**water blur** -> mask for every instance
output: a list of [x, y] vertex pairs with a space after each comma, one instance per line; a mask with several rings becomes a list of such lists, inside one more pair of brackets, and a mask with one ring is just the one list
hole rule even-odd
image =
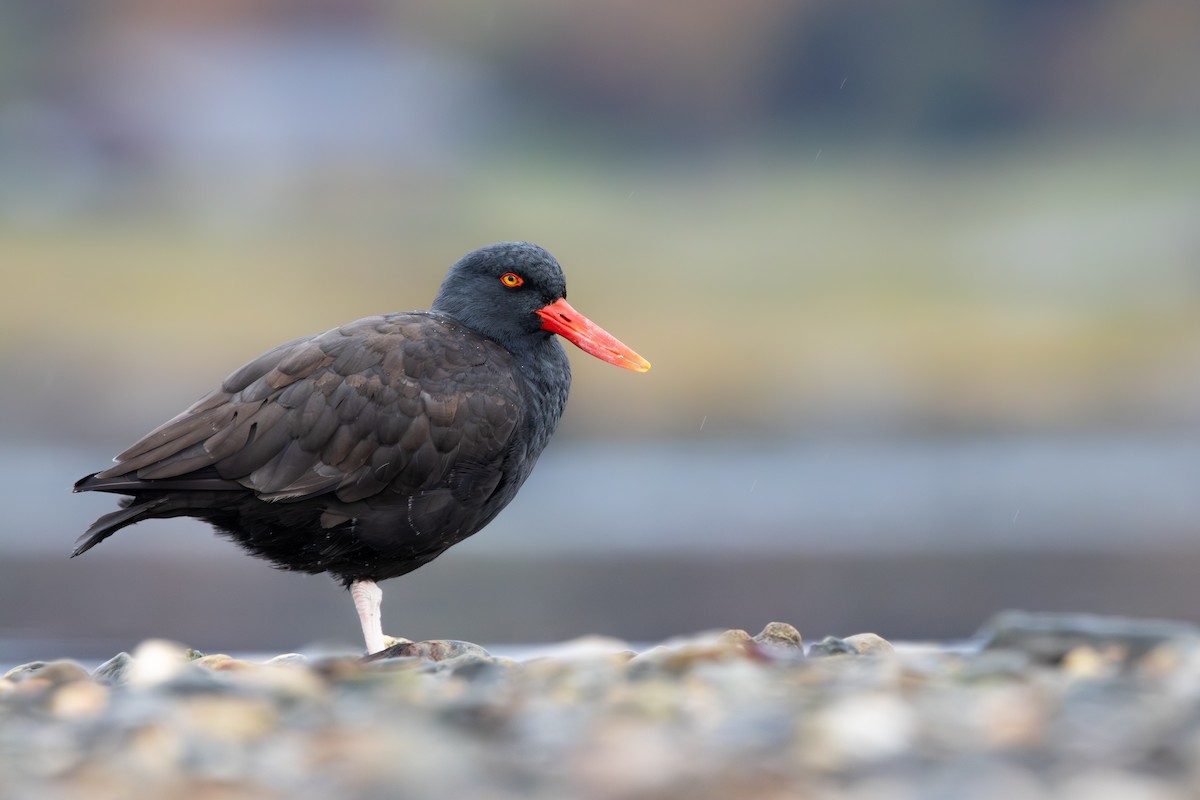
[[7, 653], [51, 639], [74, 653], [160, 634], [207, 648], [281, 648], [357, 635], [349, 602], [328, 579], [278, 574], [188, 521], [151, 522], [123, 532], [80, 560], [66, 561], [73, 540], [113, 498], [68, 495], [69, 485], [272, 344], [375, 312], [426, 307], [449, 263], [486, 241], [527, 238], [551, 248], [567, 269], [572, 304], [647, 357], [655, 369], [635, 376], [572, 352], [576, 384], [563, 428], [521, 496], [489, 529], [423, 570], [385, 585], [385, 628], [404, 635], [530, 642], [594, 632], [646, 639], [711, 625], [753, 628], [780, 617], [810, 636], [873, 629], [891, 638], [964, 636], [991, 611], [1013, 606], [1200, 618], [1194, 584], [1200, 504], [1191, 488], [1200, 460], [1200, 189], [1200, 6], [1170, 3], [1023, 4], [922, 1], [901, 12], [888, 4], [659, 4], [447, 3], [103, 0], [87, 6], [24, 0], [0, 8], [0, 473], [0, 639]]

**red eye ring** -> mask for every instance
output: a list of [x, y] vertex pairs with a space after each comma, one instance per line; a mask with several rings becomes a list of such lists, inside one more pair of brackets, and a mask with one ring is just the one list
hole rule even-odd
[[523, 278], [515, 273], [509, 272], [502, 275], [500, 279], [501, 281], [506, 287], [513, 288], [521, 286], [524, 282]]

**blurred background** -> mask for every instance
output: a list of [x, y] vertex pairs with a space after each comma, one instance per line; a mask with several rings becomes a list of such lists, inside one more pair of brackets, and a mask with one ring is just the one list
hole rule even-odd
[[566, 267], [574, 305], [654, 362], [648, 375], [621, 372], [572, 350], [576, 381], [563, 427], [518, 499], [485, 531], [414, 574], [385, 584], [384, 629], [411, 637], [535, 643], [597, 632], [643, 641], [699, 629], [793, 622], [807, 638], [872, 630], [893, 639], [965, 637], [996, 609], [1076, 610], [1200, 619], [1200, 5], [1174, 2], [951, 0], [824, 2], [389, 2], [385, 0], [8, 0], [0, 12], [0, 659], [102, 655], [160, 635], [206, 650], [290, 650], [315, 642], [361, 643], [349, 597], [328, 578], [278, 573], [186, 519], [136, 525], [76, 561], [66, 559], [75, 538], [116, 498], [69, 494], [70, 485], [271, 345], [372, 313], [427, 307], [449, 263], [491, 240], [528, 239], [550, 248]]

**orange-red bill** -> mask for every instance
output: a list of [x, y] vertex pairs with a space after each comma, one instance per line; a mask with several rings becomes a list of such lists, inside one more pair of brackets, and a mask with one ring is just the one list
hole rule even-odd
[[563, 297], [535, 312], [543, 319], [542, 328], [562, 336], [589, 354], [623, 368], [639, 372], [650, 370], [650, 363], [610, 334], [571, 307]]

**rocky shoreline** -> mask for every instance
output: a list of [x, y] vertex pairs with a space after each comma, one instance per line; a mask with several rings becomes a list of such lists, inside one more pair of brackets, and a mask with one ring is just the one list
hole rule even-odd
[[580, 639], [522, 661], [496, 657], [477, 645], [460, 642], [398, 642], [378, 656], [286, 654], [260, 662], [198, 653], [168, 642], [150, 641], [89, 671], [73, 661], [32, 662], [10, 670], [0, 681], [0, 798], [433, 798], [936, 798], [1172, 800], [1200, 795], [1200, 630], [1182, 623], [1055, 615], [1006, 614], [993, 619], [965, 648], [896, 646], [870, 633], [805, 645], [793, 626], [773, 622], [757, 635], [729, 630], [669, 641], [637, 654], [615, 639]]

